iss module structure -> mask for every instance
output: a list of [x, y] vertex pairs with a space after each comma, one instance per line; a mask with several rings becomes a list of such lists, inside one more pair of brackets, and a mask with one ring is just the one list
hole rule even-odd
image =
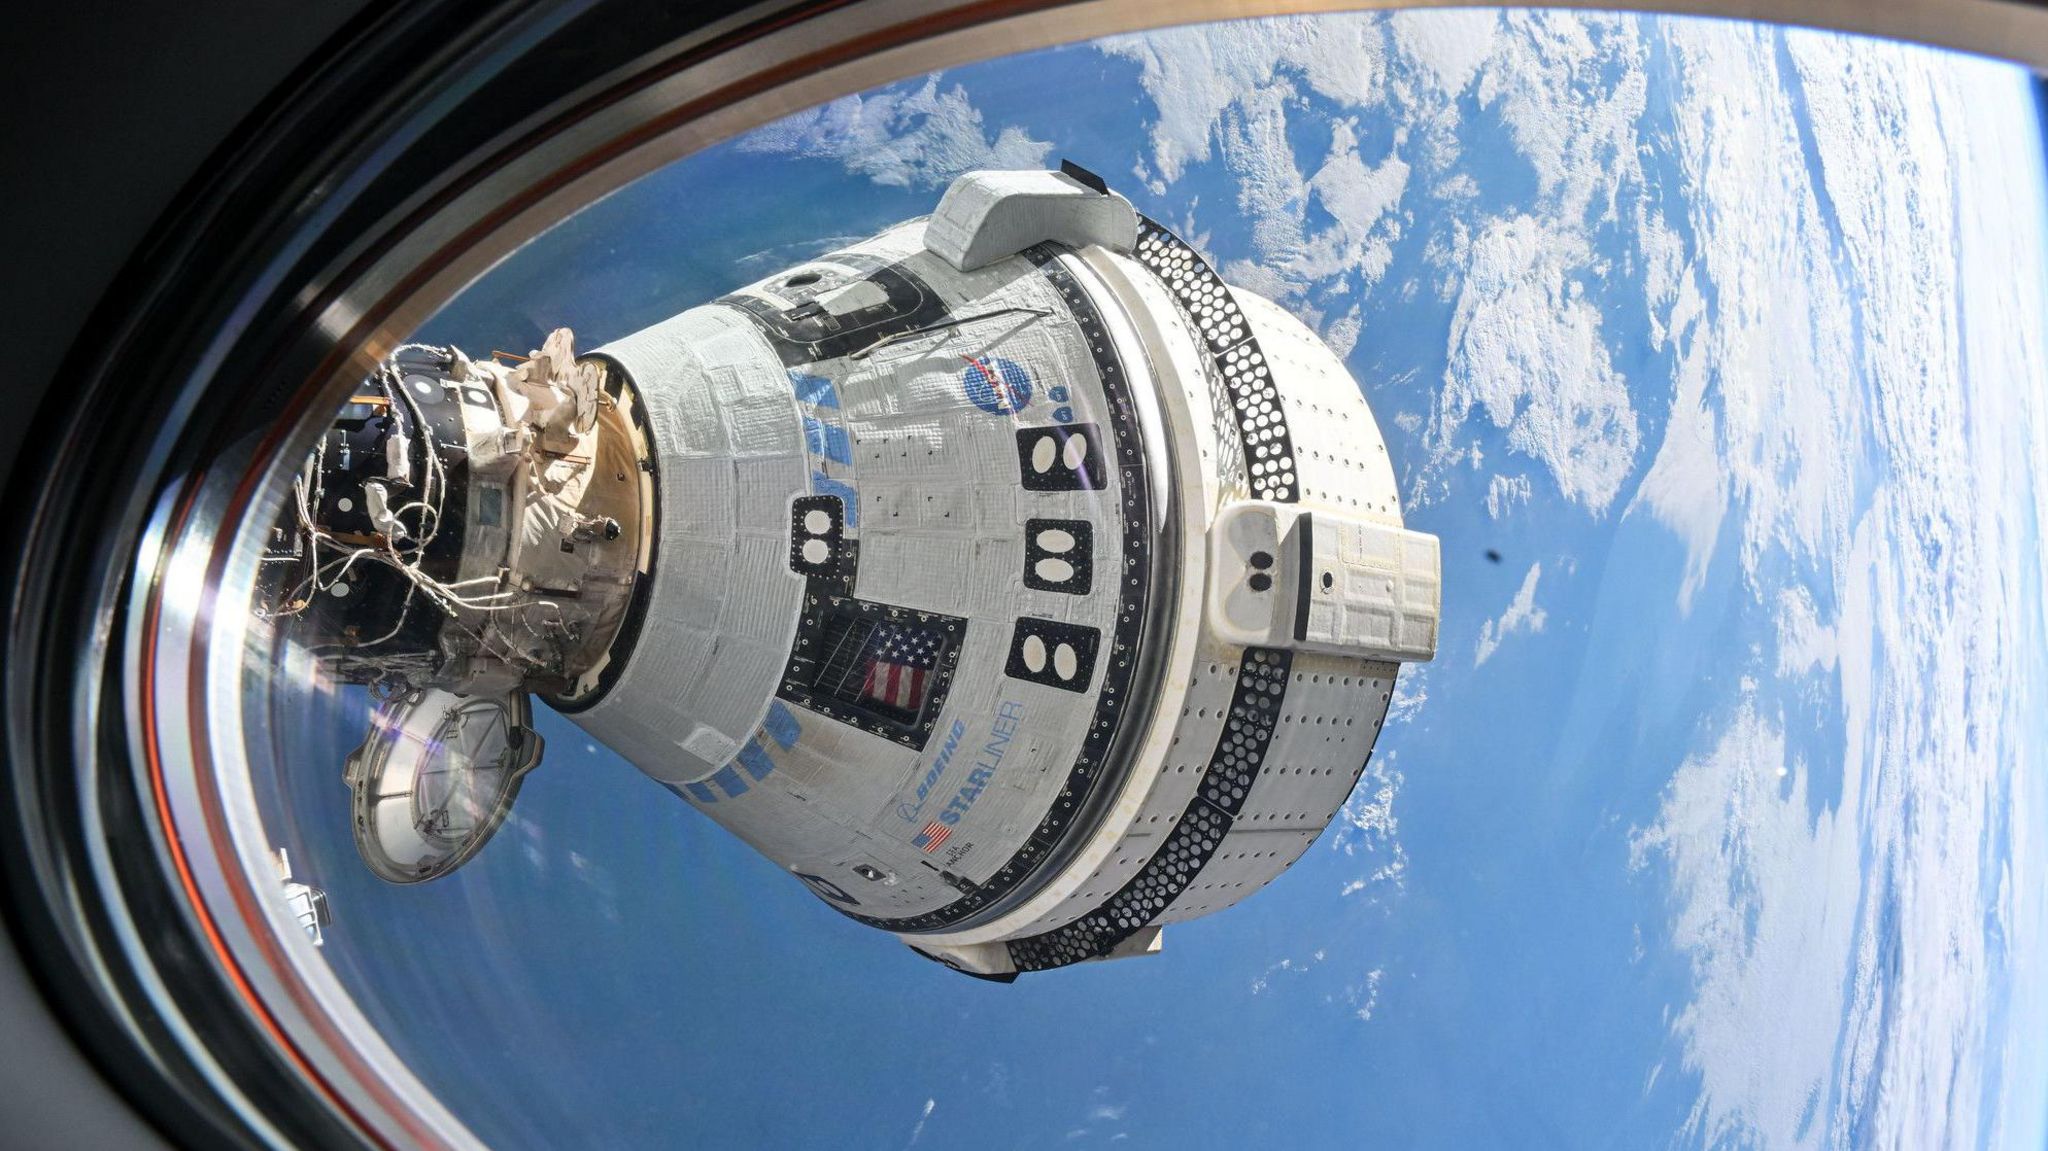
[[328, 676], [370, 686], [378, 713], [346, 767], [357, 848], [375, 874], [400, 884], [442, 877], [482, 849], [543, 754], [528, 702], [534, 694], [850, 915], [961, 971], [992, 978], [1157, 950], [1162, 926], [1226, 908], [1272, 881], [1307, 849], [1346, 801], [1376, 740], [1400, 663], [1433, 657], [1440, 605], [1438, 540], [1403, 528], [1393, 470], [1372, 413], [1338, 357], [1277, 305], [1227, 285], [1196, 251], [1082, 168], [985, 172], [956, 179], [934, 211], [579, 356], [566, 329], [512, 367], [444, 347], [404, 346], [357, 391], [305, 462], [265, 557], [257, 607], [278, 642], [305, 646]]

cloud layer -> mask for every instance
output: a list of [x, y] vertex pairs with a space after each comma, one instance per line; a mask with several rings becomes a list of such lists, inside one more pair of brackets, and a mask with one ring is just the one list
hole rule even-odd
[[750, 152], [813, 157], [835, 161], [879, 184], [922, 189], [941, 188], [959, 173], [976, 168], [1018, 169], [1043, 167], [1052, 144], [1034, 139], [1019, 127], [1005, 127], [992, 138], [987, 135], [982, 115], [958, 83], [942, 89], [936, 74], [914, 89], [891, 89], [843, 98], [771, 124], [741, 139], [739, 149]]
[[1475, 666], [1483, 665], [1508, 637], [1519, 634], [1534, 634], [1542, 632], [1547, 620], [1546, 612], [1535, 604], [1535, 594], [1541, 574], [1541, 563], [1535, 563], [1529, 568], [1516, 594], [1500, 616], [1483, 624], [1477, 643], [1474, 661]]

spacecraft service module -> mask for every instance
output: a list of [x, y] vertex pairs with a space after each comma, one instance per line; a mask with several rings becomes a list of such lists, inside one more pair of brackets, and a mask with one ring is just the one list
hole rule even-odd
[[1393, 470], [1372, 413], [1339, 359], [1276, 304], [1227, 285], [1194, 250], [1083, 169], [965, 174], [934, 211], [579, 356], [566, 329], [513, 367], [443, 347], [403, 346], [354, 395], [307, 459], [265, 559], [257, 611], [338, 679], [369, 685], [379, 709], [345, 769], [356, 842], [366, 866], [395, 884], [442, 877], [482, 849], [543, 754], [528, 699], [540, 698], [798, 878], [833, 908], [959, 970], [990, 978], [1157, 950], [1162, 927], [1234, 904], [1291, 866], [1343, 806], [1374, 745], [1400, 663], [1433, 657], [1441, 599], [1437, 539], [1403, 528]]

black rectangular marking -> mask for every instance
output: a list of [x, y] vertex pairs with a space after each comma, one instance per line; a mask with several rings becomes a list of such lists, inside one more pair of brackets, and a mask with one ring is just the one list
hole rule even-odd
[[840, 275], [830, 264], [853, 262], [841, 252], [804, 266], [802, 274], [762, 285], [793, 304], [785, 309], [761, 296], [741, 292], [721, 297], [716, 303], [741, 309], [755, 321], [786, 367], [798, 367], [850, 354], [882, 338], [921, 329], [948, 317], [946, 301], [905, 262], [874, 268], [860, 279], [882, 290], [884, 302], [838, 316], [815, 304], [815, 296], [857, 281]]
[[1093, 422], [1022, 428], [1016, 432], [1021, 483], [1027, 491], [1103, 490], [1107, 485], [1108, 471], [1103, 461], [1100, 430]]
[[[1092, 587], [1093, 536], [1091, 522], [1083, 520], [1032, 518], [1026, 520], [1024, 583], [1027, 588], [1076, 595], [1086, 595]], [[1063, 564], [1067, 575], [1059, 579]], [[1067, 546], [1061, 549], [1062, 535]]]
[[1060, 163], [1060, 172], [1100, 194], [1108, 194], [1108, 188], [1105, 179], [1093, 172], [1063, 157]]
[[1302, 514], [1295, 520], [1295, 529], [1298, 539], [1297, 569], [1294, 637], [1297, 641], [1305, 640], [1309, 621], [1312, 572], [1314, 565], [1313, 532], [1313, 514]]
[[851, 587], [853, 572], [848, 542], [844, 537], [844, 506], [839, 497], [830, 495], [805, 495], [791, 500], [791, 519], [789, 564], [791, 569], [803, 575], [840, 582]]
[[1101, 636], [1099, 631], [1092, 627], [1031, 617], [1021, 617], [1016, 620], [1005, 674], [1014, 678], [1078, 693], [1085, 693], [1091, 680]]
[[891, 606], [822, 590], [821, 580], [812, 579], [807, 588], [804, 611], [778, 696], [818, 713], [914, 748], [923, 749], [945, 704], [968, 622], [961, 618]]

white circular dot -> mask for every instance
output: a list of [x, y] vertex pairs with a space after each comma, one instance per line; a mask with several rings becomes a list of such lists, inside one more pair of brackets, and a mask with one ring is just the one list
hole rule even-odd
[[339, 511], [346, 512], [352, 511], [354, 507], [354, 502], [350, 497], [344, 496], [337, 499], [336, 506]]
[[346, 583], [340, 583], [338, 582], [330, 586], [329, 590], [331, 595], [337, 598], [346, 598], [351, 592], [351, 587]]
[[1045, 474], [1052, 468], [1058, 449], [1054, 436], [1047, 434], [1040, 437], [1033, 447], [1031, 455], [1031, 467], [1036, 474]]
[[1063, 584], [1072, 579], [1075, 573], [1075, 567], [1065, 560], [1054, 557], [1046, 557], [1038, 560], [1034, 567], [1039, 578], [1051, 583]]
[[1073, 647], [1066, 643], [1059, 643], [1053, 654], [1054, 673], [1062, 680], [1070, 680], [1074, 678], [1078, 669], [1078, 657]]
[[804, 541], [801, 548], [801, 553], [805, 562], [815, 565], [824, 563], [829, 557], [830, 549], [825, 541], [815, 538]]
[[1076, 432], [1067, 439], [1062, 454], [1062, 462], [1068, 470], [1077, 470], [1086, 458], [1088, 444], [1086, 436]]
[[1027, 669], [1034, 673], [1043, 672], [1047, 662], [1047, 652], [1043, 639], [1036, 635], [1026, 636], [1022, 646], [1022, 658]]
[[805, 513], [803, 524], [806, 531], [814, 535], [822, 535], [830, 529], [831, 523], [829, 514], [821, 509], [811, 509]]
[[1064, 553], [1075, 547], [1077, 541], [1072, 534], [1062, 529], [1052, 528], [1041, 530], [1036, 537], [1037, 546], [1042, 550], [1057, 553]]

